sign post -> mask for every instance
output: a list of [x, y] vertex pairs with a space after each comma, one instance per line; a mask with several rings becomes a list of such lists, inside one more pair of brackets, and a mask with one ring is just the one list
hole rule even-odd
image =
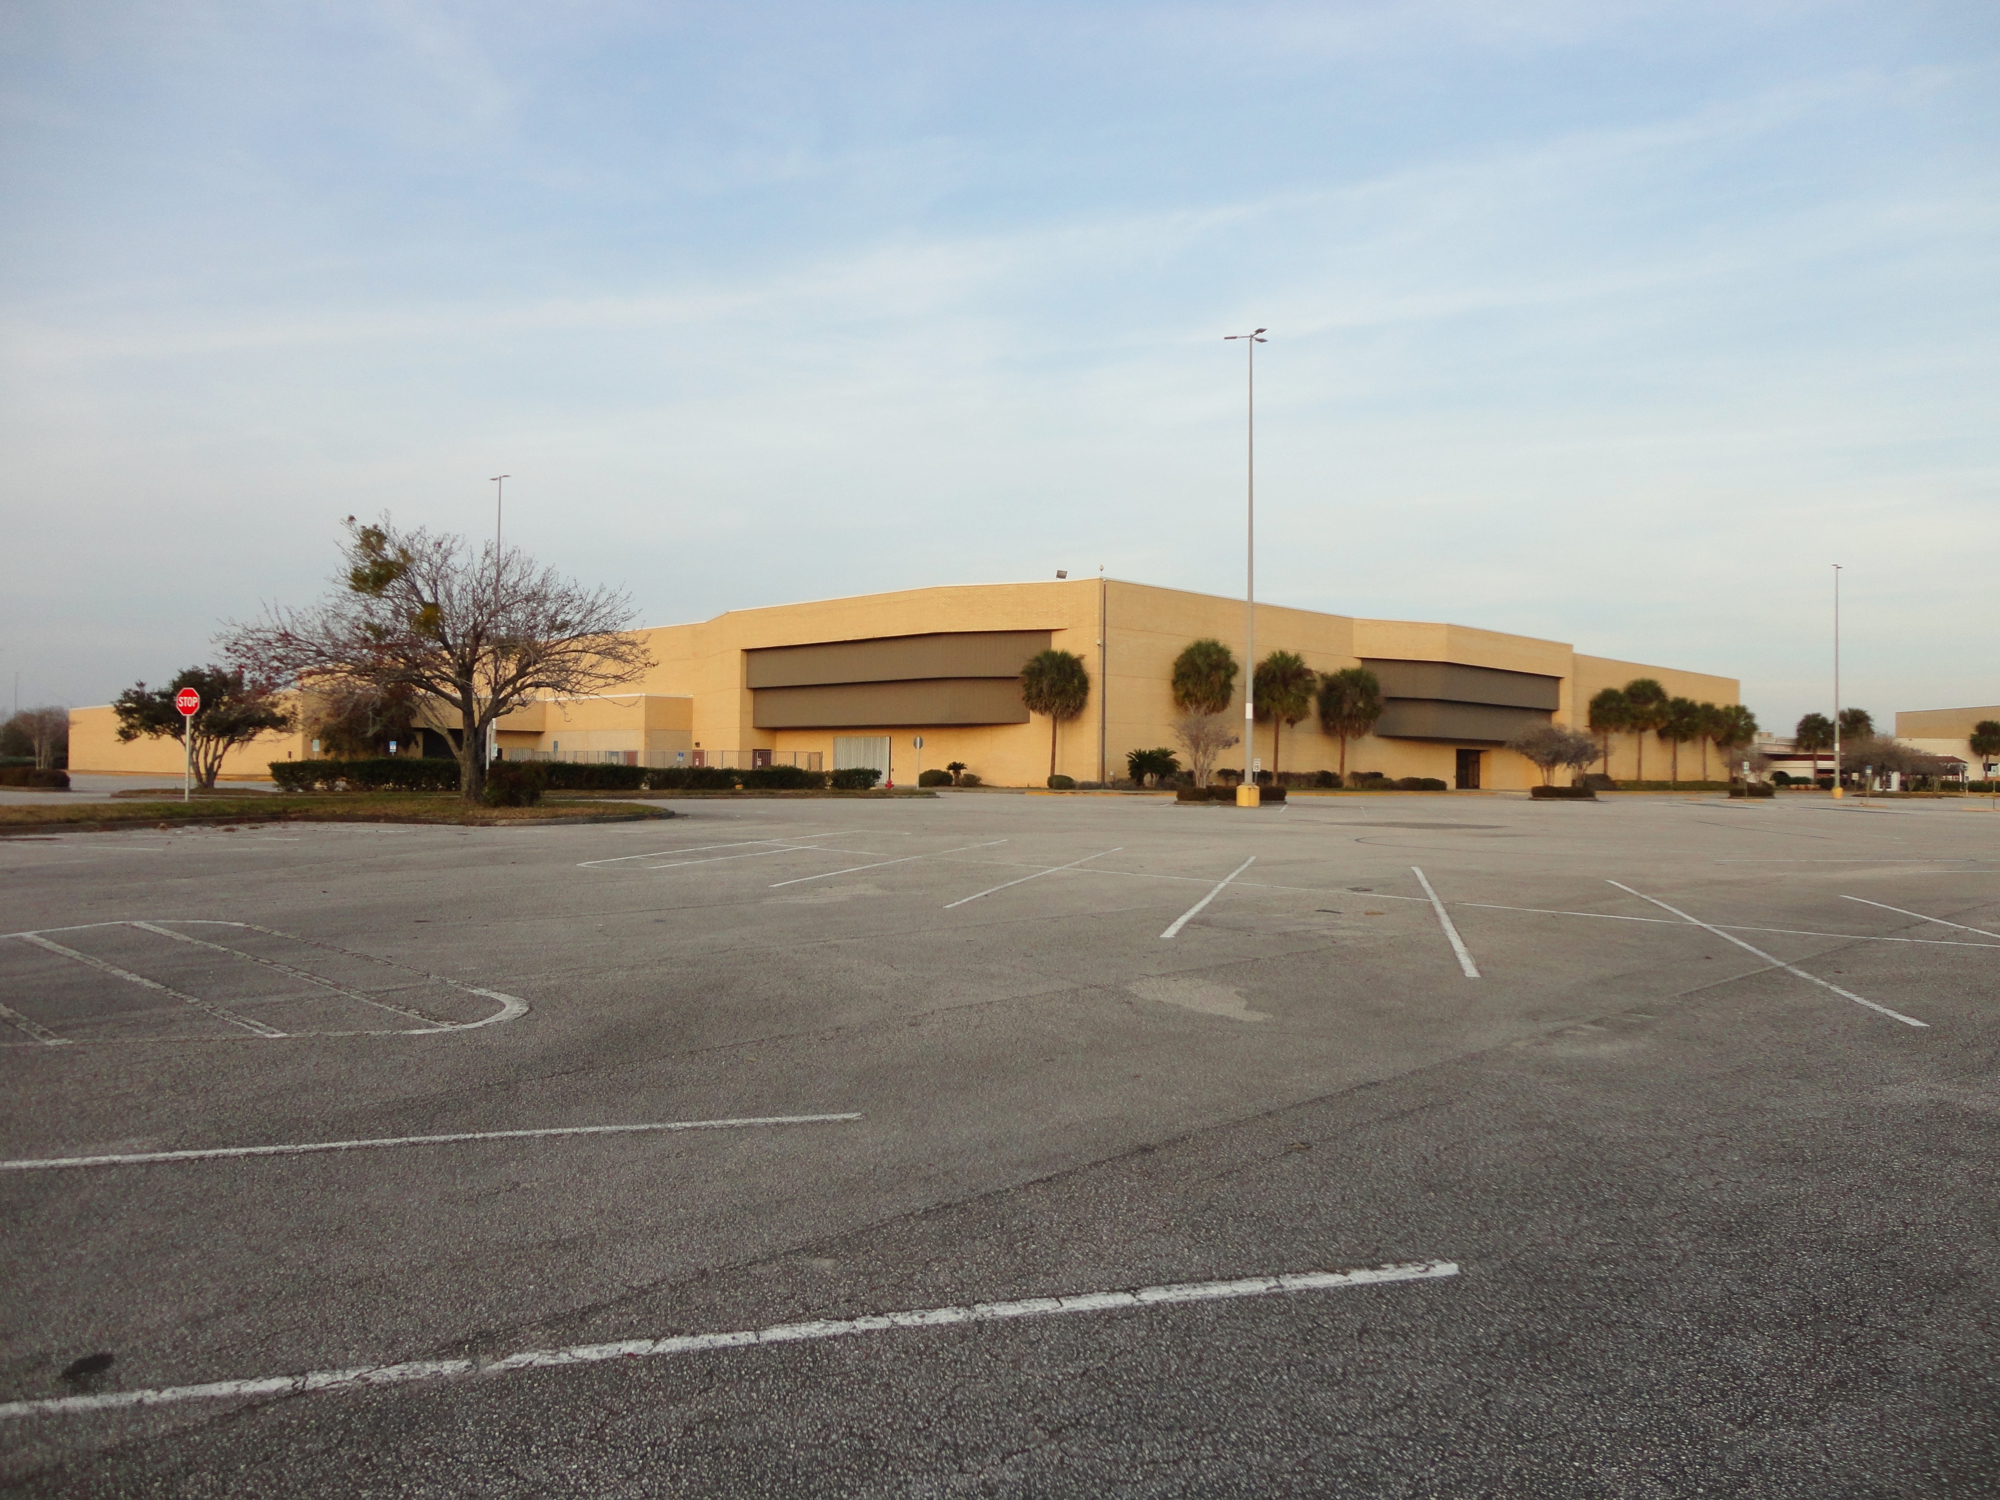
[[185, 754], [184, 777], [184, 802], [191, 801], [192, 775], [192, 719], [200, 711], [201, 701], [198, 692], [191, 687], [184, 687], [176, 694], [174, 702], [176, 709], [183, 717], [183, 735]]

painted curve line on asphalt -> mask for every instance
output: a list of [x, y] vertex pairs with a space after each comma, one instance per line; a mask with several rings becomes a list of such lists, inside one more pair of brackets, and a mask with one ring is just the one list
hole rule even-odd
[[[216, 919], [162, 918], [177, 925], [236, 928], [374, 963], [497, 1003], [500, 1008], [492, 1014], [469, 1022], [446, 1022], [403, 1007], [373, 999], [300, 969], [241, 950], [171, 931], [155, 922], [129, 919], [0, 934], [0, 939], [17, 939], [137, 985], [169, 995], [226, 1023], [268, 1039], [307, 1036], [429, 1035], [475, 1030], [517, 1019], [531, 1009], [524, 999], [488, 988], [472, 985], [392, 960], [247, 922]], [[46, 938], [47, 932], [74, 932], [107, 927], [128, 927], [223, 952], [257, 965], [276, 969], [347, 998], [425, 1022], [412, 1028], [333, 1031], [284, 1032], [110, 963]], [[74, 1039], [60, 1038], [10, 1011], [0, 1015], [47, 1045], [72, 1045]]]
[[1453, 1262], [1432, 1260], [1364, 1268], [1141, 1287], [1135, 1289], [941, 1307], [771, 1326], [763, 1328], [524, 1351], [492, 1360], [444, 1359], [315, 1371], [291, 1375], [0, 1403], [0, 1420], [221, 1399], [301, 1395], [321, 1391], [375, 1387], [471, 1376], [486, 1378], [528, 1369], [565, 1368], [617, 1361], [813, 1341], [898, 1329], [916, 1329], [1254, 1298], [1265, 1296], [1457, 1277], [1460, 1267]]

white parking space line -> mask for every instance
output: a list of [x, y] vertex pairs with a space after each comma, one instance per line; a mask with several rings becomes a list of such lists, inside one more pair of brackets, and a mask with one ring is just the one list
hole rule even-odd
[[309, 1372], [293, 1375], [0, 1403], [0, 1419], [69, 1414], [205, 1400], [292, 1395], [469, 1376], [484, 1378], [525, 1370], [587, 1366], [635, 1358], [649, 1358], [806, 1342], [901, 1329], [919, 1329], [1224, 1301], [1455, 1277], [1460, 1268], [1450, 1261], [1428, 1261], [1367, 1268], [1151, 1286], [1134, 1289], [898, 1311], [837, 1320], [820, 1320], [754, 1329], [524, 1351], [495, 1360], [447, 1359]]
[[0, 1171], [33, 1171], [273, 1156], [288, 1156], [378, 1148], [447, 1144], [476, 1141], [755, 1128], [845, 1122], [861, 1119], [859, 1112], [772, 1117], [754, 1117], [612, 1125], [536, 1128], [322, 1142], [42, 1159], [0, 1160]]
[[681, 860], [643, 866], [645, 870], [663, 870], [719, 862], [759, 857], [789, 852], [808, 852], [821, 851], [848, 854], [873, 852], [831, 849], [822, 844], [799, 843], [781, 845], [733, 855], [721, 855], [699, 860]]
[[1930, 916], [1859, 897], [1842, 896], [1842, 898], [1862, 904], [1866, 904], [1922, 920], [1991, 938], [2000, 938], [2000, 935], [1987, 930]]
[[[625, 856], [579, 862], [577, 868], [589, 868], [639, 860], [708, 852], [718, 849], [744, 848], [756, 845], [766, 845], [793, 841], [784, 839], [759, 839], [647, 852]], [[803, 834], [792, 837], [796, 840], [802, 840], [835, 836], [831, 834], [818, 835]]]
[[278, 971], [351, 1000], [434, 1027], [448, 1027], [451, 1023], [417, 1010], [393, 1004], [344, 987], [301, 969], [237, 949], [205, 940], [145, 921], [133, 921], [127, 925], [178, 941], [235, 957]]
[[[1744, 924], [1715, 924], [1730, 931], [1818, 937], [1848, 941], [1883, 942], [1932, 946], [1955, 946], [1971, 948], [2000, 948], [2000, 943], [1971, 944], [1956, 940], [1927, 939], [1871, 934], [1840, 933], [1795, 929], [1778, 929]], [[1647, 924], [1677, 926], [1683, 924], [1664, 918], [1650, 918], [1618, 914], [1518, 907], [1493, 903], [1455, 902], [1457, 906], [1532, 914], [1554, 915]]]
[[282, 1038], [286, 1033], [238, 1015], [224, 1007], [175, 990], [170, 987], [33, 933], [15, 935], [21, 940], [74, 960], [129, 982], [167, 995], [224, 1022], [268, 1038]]
[[1256, 856], [1251, 856], [1233, 872], [1215, 884], [1204, 896], [1178, 918], [1160, 935], [1163, 940], [1174, 938], [1187, 923], [1204, 909], [1231, 883], [1254, 863]]
[[1775, 957], [1722, 929], [1700, 920], [1664, 902], [1643, 894], [1615, 880], [1609, 880], [1610, 884], [1638, 898], [1664, 909], [1688, 922], [1740, 947], [1768, 963], [1861, 1005], [1912, 1027], [1928, 1029], [1930, 1024], [1880, 1005]]
[[0, 1004], [0, 1018], [13, 1025], [38, 1042], [47, 1046], [70, 1045], [69, 1040], [61, 1037], [6, 1006]]
[[1411, 867], [1430, 902], [1445, 934], [1455, 953], [1465, 976], [1476, 979], [1482, 977], [1465, 944], [1446, 911], [1445, 906], [1421, 869], [1417, 867]]
[[1006, 889], [1061, 871], [1074, 869], [1092, 860], [1104, 857], [1111, 853], [1121, 852], [1124, 846], [1085, 857], [1061, 866], [1047, 868], [988, 889], [947, 904], [943, 909], [950, 910]]
[[849, 873], [962, 852], [972, 849], [992, 847], [1010, 841], [1005, 838], [937, 852], [933, 854], [922, 854], [878, 861], [874, 863], [855, 866], [775, 883], [770, 888], [778, 888], [794, 884], [830, 878]]

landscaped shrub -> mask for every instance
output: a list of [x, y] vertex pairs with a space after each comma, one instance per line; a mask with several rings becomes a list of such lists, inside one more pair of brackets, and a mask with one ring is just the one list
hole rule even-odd
[[1145, 786], [1150, 778], [1155, 778], [1163, 785], [1180, 771], [1178, 758], [1173, 750], [1162, 747], [1150, 749], [1136, 749], [1127, 753], [1128, 774], [1135, 785]]
[[548, 781], [547, 763], [502, 761], [488, 765], [482, 798], [487, 805], [498, 807], [526, 807], [538, 804]]
[[382, 757], [356, 760], [314, 759], [269, 763], [273, 779], [281, 791], [296, 793], [315, 791], [373, 791], [446, 792], [459, 790], [461, 775], [457, 759], [433, 758]]
[[1578, 785], [1567, 786], [1539, 785], [1530, 788], [1531, 799], [1596, 800], [1595, 791], [1590, 787]]
[[724, 768], [703, 766], [676, 766], [663, 768], [648, 769], [643, 785], [649, 790], [735, 790], [738, 773]]
[[1356, 771], [1349, 774], [1349, 784], [1356, 789], [1383, 789], [1391, 784], [1385, 774], [1378, 771]]
[[70, 782], [66, 771], [51, 769], [39, 769], [30, 764], [0, 766], [0, 786], [9, 786], [50, 789], [69, 789]]
[[1061, 790], [1073, 789], [1077, 786], [1075, 780], [1070, 776], [1058, 774], [1047, 777], [1047, 788]]
[[927, 787], [948, 786], [954, 784], [951, 771], [939, 769], [932, 769], [919, 772], [918, 787]]
[[1731, 786], [1728, 795], [1733, 798], [1741, 797], [1764, 798], [1774, 797], [1776, 789], [1772, 783], [1750, 783], [1747, 788], [1740, 784]]
[[533, 764], [541, 766], [545, 773], [545, 787], [550, 790], [640, 790], [645, 786], [648, 770], [642, 766], [605, 763], [537, 762], [508, 762], [508, 764]]
[[835, 770], [831, 773], [829, 785], [835, 790], [868, 790], [874, 788], [882, 773], [874, 767], [850, 767]]
[[740, 785], [746, 789], [816, 790], [826, 787], [826, 774], [791, 765], [773, 765], [764, 767], [755, 767], [737, 774]]
[[1419, 790], [1428, 791], [1446, 791], [1450, 790], [1447, 782], [1442, 779], [1433, 777], [1419, 778]]
[[968, 771], [957, 772], [958, 785], [965, 787], [976, 787], [982, 784], [981, 778], [977, 775]]

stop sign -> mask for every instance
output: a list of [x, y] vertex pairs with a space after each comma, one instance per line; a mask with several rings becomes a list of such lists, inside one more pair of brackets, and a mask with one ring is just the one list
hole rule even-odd
[[185, 687], [177, 692], [174, 702], [176, 709], [185, 717], [190, 718], [200, 711], [201, 703], [200, 696], [196, 690], [190, 687]]

